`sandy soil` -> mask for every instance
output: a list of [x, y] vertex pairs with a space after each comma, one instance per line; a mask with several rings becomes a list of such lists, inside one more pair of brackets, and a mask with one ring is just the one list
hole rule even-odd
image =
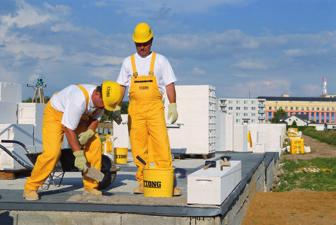
[[262, 193], [257, 193], [252, 200], [249, 206], [247, 214], [244, 219], [243, 225], [336, 225], [336, 192], [313, 192], [306, 191], [302, 192], [290, 192], [274, 193], [270, 192]]
[[283, 159], [294, 159], [292, 160], [298, 159], [309, 160], [317, 157], [326, 158], [332, 157], [336, 157], [336, 146], [323, 143], [319, 141], [308, 136], [303, 135], [304, 140], [304, 144], [311, 147], [311, 153], [302, 155], [282, 155]]

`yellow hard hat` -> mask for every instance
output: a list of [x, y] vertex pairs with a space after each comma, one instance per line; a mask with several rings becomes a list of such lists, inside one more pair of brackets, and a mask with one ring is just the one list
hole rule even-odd
[[104, 104], [104, 108], [109, 111], [113, 111], [117, 105], [121, 102], [123, 96], [122, 91], [122, 87], [116, 82], [108, 80], [102, 82], [102, 99]]
[[132, 37], [134, 42], [137, 43], [143, 43], [147, 42], [151, 39], [153, 38], [153, 33], [151, 28], [147, 23], [141, 22], [143, 23], [138, 23], [135, 28]]

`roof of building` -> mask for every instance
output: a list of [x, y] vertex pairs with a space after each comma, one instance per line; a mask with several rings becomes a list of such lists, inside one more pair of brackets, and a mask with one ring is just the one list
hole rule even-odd
[[296, 115], [292, 115], [285, 118], [284, 120], [288, 120], [287, 119], [294, 116], [302, 120], [303, 121], [309, 121], [309, 119], [308, 114], [299, 114], [301, 115], [297, 114]]
[[258, 99], [266, 99], [266, 101], [311, 101], [309, 102], [316, 101], [335, 102], [336, 102], [336, 98], [320, 97], [289, 97], [271, 96], [259, 96]]

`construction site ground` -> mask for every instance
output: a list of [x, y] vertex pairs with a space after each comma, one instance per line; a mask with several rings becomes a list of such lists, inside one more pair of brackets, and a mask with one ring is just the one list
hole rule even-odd
[[[336, 192], [326, 192], [312, 191], [304, 189], [293, 189], [292, 191], [286, 192], [260, 192], [255, 195], [249, 205], [248, 210], [243, 222], [243, 225], [322, 225], [336, 225]], [[316, 158], [336, 158], [336, 146], [322, 143], [317, 140], [307, 136], [303, 136], [306, 145], [311, 147], [311, 153], [303, 155], [283, 155], [280, 160], [310, 160]]]

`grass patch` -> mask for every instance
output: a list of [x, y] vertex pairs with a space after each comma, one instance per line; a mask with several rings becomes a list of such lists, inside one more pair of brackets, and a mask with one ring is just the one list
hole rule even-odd
[[303, 134], [309, 136], [322, 142], [327, 143], [332, 145], [336, 145], [336, 130], [316, 131], [314, 127], [306, 127], [303, 131], [302, 130]]
[[336, 158], [316, 158], [311, 160], [299, 160], [295, 161], [291, 160], [286, 160], [282, 161], [283, 165], [284, 174], [280, 178], [280, 183], [275, 191], [283, 192], [286, 191], [290, 191], [294, 189], [303, 189], [315, 191], [336, 191]]

